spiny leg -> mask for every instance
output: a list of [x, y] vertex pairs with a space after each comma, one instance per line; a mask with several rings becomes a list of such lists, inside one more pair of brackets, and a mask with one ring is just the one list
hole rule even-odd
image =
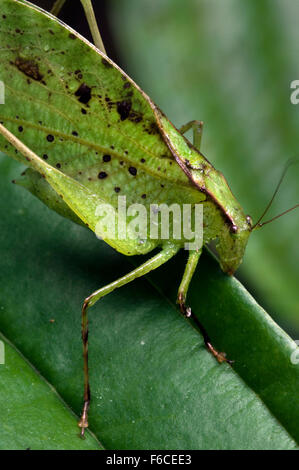
[[82, 309], [82, 334], [83, 348], [84, 370], [84, 403], [81, 418], [78, 424], [81, 429], [81, 435], [83, 438], [85, 429], [88, 427], [88, 412], [90, 401], [89, 370], [88, 372], [88, 309], [92, 306], [99, 300], [117, 288], [122, 286], [132, 281], [137, 278], [142, 276], [157, 268], [166, 262], [171, 258], [179, 251], [180, 247], [172, 244], [166, 244], [160, 253], [159, 253], [131, 272], [126, 275], [96, 291], [85, 299]]
[[226, 354], [222, 352], [218, 352], [213, 346], [207, 333], [205, 329], [201, 323], [193, 313], [190, 307], [187, 307], [185, 303], [189, 286], [199, 260], [202, 250], [196, 251], [190, 251], [188, 261], [185, 270], [178, 292], [178, 298], [177, 302], [179, 303], [181, 313], [187, 318], [193, 320], [196, 325], [199, 329], [203, 336], [204, 341], [207, 348], [217, 360], [219, 363], [226, 362], [230, 363], [234, 362], [226, 359]]
[[203, 121], [195, 120], [193, 120], [182, 126], [179, 130], [182, 135], [192, 128], [193, 132], [193, 145], [200, 151], [203, 129]]

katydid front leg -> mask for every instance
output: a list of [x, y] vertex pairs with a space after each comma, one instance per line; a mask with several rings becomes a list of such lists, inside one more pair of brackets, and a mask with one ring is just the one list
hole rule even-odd
[[81, 418], [78, 424], [81, 429], [81, 435], [83, 438], [85, 430], [88, 426], [88, 412], [90, 401], [90, 390], [88, 364], [88, 309], [92, 306], [99, 300], [116, 289], [117, 288], [127, 284], [137, 278], [147, 274], [165, 263], [179, 251], [180, 247], [171, 243], [167, 243], [162, 250], [162, 251], [126, 275], [96, 291], [85, 299], [82, 309], [82, 336], [83, 346], [84, 368], [84, 404]]
[[[227, 359], [225, 353], [217, 351], [212, 344], [210, 339], [205, 329], [197, 317], [193, 315], [191, 308], [187, 307], [185, 303], [189, 286], [203, 249], [196, 251], [190, 251], [188, 260], [182, 280], [179, 288], [177, 301], [179, 305], [181, 313], [185, 318], [192, 319], [203, 335], [204, 342], [207, 348], [218, 361], [219, 363], [226, 362], [230, 364], [234, 362]], [[200, 152], [200, 148], [203, 130], [203, 121], [193, 120], [182, 126], [179, 130], [183, 134], [192, 128], [193, 132], [193, 144]]]
[[203, 336], [204, 342], [207, 348], [211, 353], [215, 357], [219, 363], [226, 362], [231, 363], [233, 362], [226, 358], [226, 354], [222, 352], [218, 352], [211, 343], [210, 339], [205, 329], [201, 323], [197, 318], [192, 312], [191, 308], [186, 306], [186, 299], [189, 286], [197, 265], [202, 252], [201, 248], [200, 250], [196, 251], [190, 251], [188, 261], [185, 270], [178, 292], [178, 296], [177, 301], [179, 305], [181, 313], [185, 318], [192, 319], [197, 327], [198, 327]]

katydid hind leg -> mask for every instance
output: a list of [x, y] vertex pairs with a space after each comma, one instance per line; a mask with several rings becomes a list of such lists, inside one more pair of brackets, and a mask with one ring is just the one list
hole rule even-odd
[[185, 134], [188, 130], [192, 129], [193, 133], [193, 144], [196, 148], [196, 149], [200, 151], [202, 137], [203, 129], [203, 121], [195, 120], [193, 120], [182, 126], [179, 130], [181, 134]]
[[176, 245], [168, 244], [162, 249], [162, 251], [126, 275], [96, 291], [84, 300], [82, 311], [82, 334], [83, 350], [84, 372], [84, 403], [81, 418], [78, 424], [81, 429], [81, 435], [83, 438], [85, 430], [88, 426], [88, 411], [91, 397], [89, 380], [88, 359], [88, 309], [92, 306], [99, 300], [116, 289], [127, 284], [135, 279], [147, 274], [165, 263], [169, 260], [179, 251], [180, 247]]
[[218, 352], [212, 344], [210, 339], [203, 325], [193, 313], [190, 307], [186, 306], [186, 301], [188, 289], [192, 278], [196, 268], [201, 254], [201, 250], [197, 251], [192, 251], [189, 253], [189, 257], [181, 283], [178, 292], [178, 303], [182, 314], [186, 319], [191, 319], [198, 328], [203, 336], [204, 342], [206, 347], [217, 360], [219, 363], [226, 362], [232, 364], [233, 362], [226, 358], [226, 354], [222, 352]]

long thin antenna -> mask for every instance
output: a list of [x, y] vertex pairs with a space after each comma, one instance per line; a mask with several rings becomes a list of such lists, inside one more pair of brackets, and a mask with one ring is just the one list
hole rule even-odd
[[265, 222], [261, 223], [255, 224], [254, 228], [259, 227], [261, 227], [275, 220], [291, 211], [299, 207], [299, 204], [296, 204], [296, 205], [289, 209], [276, 216]]
[[[299, 161], [298, 159], [290, 159], [286, 164], [282, 174], [271, 199], [261, 216], [252, 228], [252, 230], [256, 228], [258, 226], [260, 227], [265, 224], [261, 224], [260, 223], [270, 208], [278, 192], [282, 182], [285, 176], [287, 171], [291, 165], [298, 163]], [[270, 220], [274, 220], [284, 214], [297, 207], [298, 206], [294, 206], [294, 207], [277, 216], [272, 219]], [[264, 223], [266, 224], [271, 221], [269, 221]]]

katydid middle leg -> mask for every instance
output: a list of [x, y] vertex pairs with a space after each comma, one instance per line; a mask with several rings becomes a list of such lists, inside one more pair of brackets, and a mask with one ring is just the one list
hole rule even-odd
[[203, 336], [204, 342], [207, 348], [211, 353], [215, 357], [219, 363], [226, 362], [231, 363], [233, 362], [227, 359], [225, 353], [217, 351], [212, 344], [210, 339], [205, 329], [201, 323], [198, 319], [192, 312], [191, 308], [186, 306], [186, 299], [189, 286], [194, 273], [198, 263], [202, 250], [195, 250], [189, 252], [189, 256], [185, 270], [178, 292], [178, 297], [177, 301], [179, 305], [181, 313], [187, 318], [193, 320], [196, 325], [199, 329]]
[[188, 130], [192, 129], [193, 131], [193, 144], [196, 148], [196, 149], [200, 151], [201, 142], [203, 130], [203, 121], [195, 120], [193, 120], [182, 126], [179, 130], [181, 134], [185, 134]]
[[90, 401], [90, 390], [88, 364], [88, 309], [92, 306], [99, 300], [117, 288], [127, 284], [135, 279], [144, 275], [164, 264], [178, 252], [180, 248], [180, 246], [169, 243], [164, 246], [162, 251], [126, 275], [96, 291], [85, 299], [82, 309], [82, 335], [83, 347], [84, 369], [84, 404], [81, 418], [78, 424], [81, 429], [81, 435], [83, 438], [85, 429], [88, 427], [88, 412]]

